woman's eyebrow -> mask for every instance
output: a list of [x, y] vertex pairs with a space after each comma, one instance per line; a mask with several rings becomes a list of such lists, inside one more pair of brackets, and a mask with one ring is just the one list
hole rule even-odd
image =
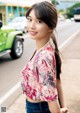
[[26, 18], [30, 17], [31, 19], [31, 16], [29, 16]]

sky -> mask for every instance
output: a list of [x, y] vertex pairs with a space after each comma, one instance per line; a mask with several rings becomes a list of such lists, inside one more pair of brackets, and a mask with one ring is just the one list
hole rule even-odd
[[59, 3], [58, 7], [57, 5], [58, 9], [65, 9], [71, 6], [77, 2], [80, 2], [80, 0], [57, 0]]
[[[80, 0], [55, 0], [59, 2], [59, 6], [58, 4], [57, 7], [59, 9], [65, 9], [69, 7], [77, 2], [80, 2]], [[12, 0], [13, 1], [24, 1], [31, 2], [36, 1], [36, 0]], [[37, 0], [38, 1], [44, 1], [42, 0]], [[0, 1], [4, 1], [6, 0], [0, 0]], [[7, 0], [7, 1], [11, 1], [11, 0]], [[48, 1], [49, 1], [50, 0], [48, 0]], [[32, 3], [30, 3], [30, 4], [31, 4]]]

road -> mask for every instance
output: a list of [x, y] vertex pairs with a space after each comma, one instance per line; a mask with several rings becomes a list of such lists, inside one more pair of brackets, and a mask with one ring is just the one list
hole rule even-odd
[[58, 34], [57, 32], [58, 38], [57, 37], [58, 45], [60, 45], [67, 39], [71, 36], [78, 30], [80, 30], [80, 22], [77, 22], [77, 23], [73, 21], [74, 22], [68, 22], [62, 23], [64, 22], [60, 23], [60, 24], [57, 29]]
[[[14, 85], [15, 87], [15, 83], [16, 85], [20, 80], [21, 71], [25, 65], [28, 61], [35, 48], [35, 45], [34, 41], [29, 38], [25, 35], [24, 34], [25, 39], [24, 44], [24, 52], [21, 58], [17, 60], [12, 60], [10, 56], [9, 55], [3, 56], [5, 57], [0, 58], [0, 98], [6, 94]], [[58, 38], [57, 39], [59, 46], [68, 38], [73, 34], [80, 29], [80, 23], [76, 23], [72, 21], [73, 22], [61, 22], [58, 24], [57, 31]]]

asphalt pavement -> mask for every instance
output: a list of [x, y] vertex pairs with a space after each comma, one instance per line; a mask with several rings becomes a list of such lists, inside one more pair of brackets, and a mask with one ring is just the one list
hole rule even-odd
[[[66, 104], [69, 110], [69, 113], [80, 113], [80, 31], [79, 34], [77, 34], [75, 38], [61, 51], [62, 65], [62, 72], [61, 76], [63, 88], [65, 99]], [[22, 94], [12, 103], [12, 104], [6, 111], [6, 113], [26, 113], [25, 108], [25, 102], [26, 96]], [[5, 107], [3, 109], [5, 112]], [[5, 113], [3, 112], [2, 112], [0, 113]]]

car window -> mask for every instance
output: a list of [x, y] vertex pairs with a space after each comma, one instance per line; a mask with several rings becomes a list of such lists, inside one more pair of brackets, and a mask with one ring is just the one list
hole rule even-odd
[[26, 21], [26, 17], [17, 17], [14, 19], [9, 23], [13, 23]]

